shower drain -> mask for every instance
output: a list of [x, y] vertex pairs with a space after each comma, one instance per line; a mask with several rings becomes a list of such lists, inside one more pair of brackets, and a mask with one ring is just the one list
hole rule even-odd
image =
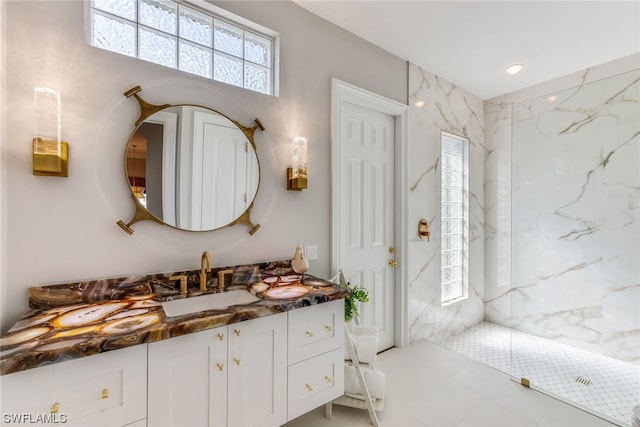
[[579, 376], [575, 378], [575, 382], [576, 382], [587, 386], [592, 384], [591, 380], [588, 379], [581, 376]]

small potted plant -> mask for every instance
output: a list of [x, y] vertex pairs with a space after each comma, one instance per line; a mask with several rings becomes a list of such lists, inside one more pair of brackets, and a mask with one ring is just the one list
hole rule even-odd
[[345, 322], [350, 322], [353, 318], [357, 318], [360, 314], [358, 310], [358, 302], [364, 303], [369, 301], [368, 292], [366, 289], [356, 285], [352, 285], [348, 282], [346, 282], [342, 273], [340, 273], [340, 285], [350, 290], [349, 294], [345, 298]]

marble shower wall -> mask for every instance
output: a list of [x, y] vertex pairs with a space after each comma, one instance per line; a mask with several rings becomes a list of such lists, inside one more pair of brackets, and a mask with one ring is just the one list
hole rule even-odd
[[[603, 79], [602, 70], [588, 70], [563, 82], [563, 90], [545, 88], [501, 97], [485, 103], [487, 157], [485, 183], [486, 196], [485, 251], [487, 266], [486, 283], [486, 316], [488, 320], [541, 336], [554, 339], [624, 360], [640, 362], [640, 72], [635, 58], [635, 70], [624, 70], [629, 61], [606, 65], [610, 76]], [[512, 267], [510, 284], [508, 278], [508, 266]], [[512, 203], [511, 217], [507, 207]], [[509, 243], [509, 229], [513, 237]]]
[[[484, 315], [483, 293], [484, 289], [484, 161], [486, 153], [484, 145], [484, 114], [482, 101], [459, 87], [410, 63], [409, 70], [409, 188], [409, 251], [408, 258], [409, 303], [408, 308], [410, 342], [420, 339], [438, 340], [468, 327], [482, 320]], [[442, 307], [440, 302], [440, 142], [441, 130], [470, 139], [470, 194], [469, 297], [466, 301]], [[422, 218], [428, 219], [432, 235], [429, 241], [417, 239], [418, 222]], [[423, 107], [416, 106], [416, 101], [424, 101]]]

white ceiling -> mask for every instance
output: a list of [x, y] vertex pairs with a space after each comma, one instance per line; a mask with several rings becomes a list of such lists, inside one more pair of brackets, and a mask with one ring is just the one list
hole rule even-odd
[[[292, 0], [313, 13], [428, 71], [444, 78], [483, 99], [487, 99], [620, 58], [640, 51], [640, 1], [481, 1], [442, 1], [310, 0]], [[504, 68], [514, 63], [522, 63], [526, 67], [517, 75], [506, 75]]]

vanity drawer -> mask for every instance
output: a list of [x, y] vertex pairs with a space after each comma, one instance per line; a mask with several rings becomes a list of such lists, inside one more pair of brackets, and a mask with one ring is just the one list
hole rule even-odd
[[288, 371], [288, 417], [289, 421], [322, 405], [343, 395], [344, 391], [344, 350], [341, 348], [289, 366]]
[[343, 324], [344, 312], [344, 300], [339, 300], [295, 310], [289, 312], [288, 343], [289, 364], [292, 364], [343, 346], [344, 342], [344, 328]]
[[20, 372], [2, 377], [2, 412], [30, 414], [33, 420], [38, 417], [46, 423], [57, 422], [72, 425], [121, 426], [146, 417], [146, 369], [147, 345], [140, 345], [126, 349], [117, 350]]

